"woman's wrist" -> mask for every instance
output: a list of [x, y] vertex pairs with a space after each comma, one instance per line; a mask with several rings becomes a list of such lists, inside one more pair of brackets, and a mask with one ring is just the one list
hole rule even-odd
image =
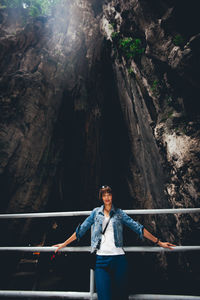
[[163, 243], [159, 240], [157, 244], [157, 245], [161, 246], [162, 244]]
[[161, 247], [162, 247], [163, 242], [159, 240], [158, 239], [157, 245]]
[[156, 241], [155, 240], [155, 245], [159, 245], [160, 241], [158, 237]]

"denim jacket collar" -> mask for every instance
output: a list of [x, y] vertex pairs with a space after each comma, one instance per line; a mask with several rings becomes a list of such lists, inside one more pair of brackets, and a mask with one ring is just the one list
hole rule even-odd
[[[112, 205], [110, 213], [110, 216], [114, 216], [112, 215], [114, 214], [116, 210], [113, 204]], [[100, 208], [100, 211], [99, 211], [103, 216], [104, 214], [104, 206], [103, 204]]]

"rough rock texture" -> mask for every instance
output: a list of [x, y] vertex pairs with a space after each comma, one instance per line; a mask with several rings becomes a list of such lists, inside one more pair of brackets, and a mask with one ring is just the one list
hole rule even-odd
[[[199, 179], [200, 162], [199, 157], [200, 142], [199, 137], [200, 130], [199, 123], [200, 119], [199, 90], [199, 29], [200, 29], [196, 14], [196, 5], [194, 0], [190, 6], [185, 2], [160, 1], [159, 4], [152, 1], [136, 1], [112, 1], [104, 6], [104, 14], [101, 24], [101, 28], [108, 41], [112, 46], [112, 54], [113, 66], [122, 110], [129, 135], [131, 154], [129, 162], [129, 171], [127, 178], [129, 185], [129, 190], [135, 205], [145, 208], [154, 207], [158, 208], [175, 207], [198, 207], [200, 198]], [[198, 244], [199, 224], [199, 215], [175, 215], [175, 221], [173, 217], [165, 216], [144, 218], [143, 223], [149, 228], [166, 239], [174, 240], [181, 244]], [[144, 54], [129, 58], [127, 54], [123, 49], [121, 42], [125, 38], [140, 39], [141, 45], [144, 49]], [[179, 262], [185, 271], [184, 263], [195, 274], [196, 267], [194, 261], [187, 257], [188, 261], [184, 261], [186, 256], [179, 256]], [[184, 18], [184, 17], [194, 20], [186, 28]], [[166, 260], [162, 257], [162, 261], [170, 265], [170, 258], [166, 256]], [[179, 43], [175, 40], [178, 36], [183, 40]], [[174, 260], [174, 268], [178, 263]]]
[[[199, 28], [198, 20], [193, 20], [185, 29], [184, 20], [185, 14], [189, 18], [196, 18], [195, 3], [189, 8], [185, 2], [179, 3], [178, 1], [173, 4], [167, 0], [155, 5], [152, 1], [112, 1], [104, 7], [104, 15], [102, 30], [113, 45], [113, 60], [120, 98], [121, 105], [130, 136], [134, 160], [129, 164], [133, 178], [130, 184], [133, 189], [132, 195], [138, 198], [143, 207], [164, 207], [168, 205], [172, 207], [198, 207], [200, 194], [199, 185], [199, 149], [200, 145], [199, 136], [199, 75]], [[124, 55], [120, 56], [120, 39], [125, 37], [140, 38], [145, 49], [145, 53], [130, 60]], [[185, 217], [179, 216], [177, 225], [178, 232], [181, 233], [181, 224]], [[184, 40], [178, 46], [175, 39], [179, 35]], [[198, 223], [198, 218], [194, 215], [193, 221]], [[111, 27], [103, 25], [107, 22]], [[182, 235], [183, 241], [188, 239]], [[113, 34], [118, 33], [117, 39]], [[134, 181], [138, 183], [135, 188]], [[110, 27], [112, 33], [108, 32]]]
[[[190, 6], [184, 1], [170, 1], [132, 0], [95, 1], [77, 0], [75, 1], [62, 1], [52, 17], [39, 17], [30, 19], [25, 10], [0, 10], [0, 90], [1, 127], [0, 136], [0, 191], [2, 212], [25, 212], [53, 210], [87, 210], [99, 205], [96, 192], [100, 184], [111, 184], [116, 193], [115, 198], [116, 204], [124, 208], [143, 208], [198, 207], [200, 194], [199, 183], [200, 162], [199, 157], [199, 119], [199, 59], [200, 37], [196, 1], [191, 1]], [[164, 239], [181, 244], [198, 244], [199, 222], [198, 215], [164, 215], [142, 217], [138, 218], [150, 231]], [[148, 254], [137, 264], [155, 269], [154, 264], [162, 266], [165, 278], [171, 278], [175, 266], [180, 274], [184, 274], [190, 270], [195, 281], [198, 268], [194, 257], [178, 255], [173, 257], [161, 254], [155, 256], [156, 263], [148, 261]], [[9, 229], [9, 238], [4, 238], [5, 242], [11, 245], [37, 241], [41, 243], [44, 227], [30, 221], [12, 222]], [[131, 58], [124, 52], [120, 40], [124, 38], [140, 39], [144, 53]], [[163, 274], [159, 269], [156, 281]], [[185, 23], [186, 16], [190, 21]]]
[[[94, 53], [94, 39], [98, 43], [98, 31], [97, 20], [92, 19], [94, 25], [91, 30], [90, 26], [92, 16], [90, 5], [80, 1], [74, 4], [64, 1], [62, 5], [52, 18], [40, 17], [30, 20], [26, 18], [25, 11], [20, 11], [17, 16], [15, 10], [1, 10], [1, 96], [1, 181], [3, 188], [1, 189], [2, 211], [12, 212], [33, 211], [43, 211], [47, 204], [52, 187], [52, 182], [58, 168], [59, 163], [63, 162], [64, 136], [68, 134], [66, 147], [74, 148], [69, 144], [74, 140], [73, 126], [77, 123], [70, 114], [76, 113], [77, 122], [85, 127], [85, 118], [91, 131], [96, 126], [95, 122], [89, 126], [92, 121], [92, 116], [87, 117], [87, 99], [90, 88], [86, 86], [91, 84], [87, 79], [101, 47]], [[62, 114], [65, 125], [73, 127], [62, 129], [58, 122], [58, 114]], [[68, 161], [75, 161], [81, 153], [79, 148], [77, 156], [67, 158]], [[86, 139], [86, 133], [81, 131], [79, 138]], [[78, 146], [85, 149], [81, 139]], [[95, 107], [90, 107], [98, 117], [98, 109], [95, 113]], [[63, 115], [61, 110], [64, 106], [66, 111]], [[63, 180], [59, 178], [58, 183]], [[70, 117], [72, 122], [68, 122]]]

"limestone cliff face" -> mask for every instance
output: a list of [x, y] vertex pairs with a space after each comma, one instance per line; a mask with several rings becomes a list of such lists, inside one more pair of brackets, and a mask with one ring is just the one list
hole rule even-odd
[[[169, 0], [155, 5], [152, 1], [112, 1], [104, 7], [104, 14], [101, 25], [102, 31], [112, 45], [112, 57], [121, 106], [130, 137], [132, 158], [129, 163], [131, 177], [128, 177], [131, 195], [144, 207], [198, 207], [199, 193], [199, 180], [198, 176], [199, 170], [199, 103], [198, 99], [199, 91], [199, 76], [197, 76], [199, 68], [199, 24], [195, 17], [195, 4], [189, 8], [185, 2], [172, 4]], [[144, 54], [129, 58], [120, 43], [124, 38], [140, 39]], [[181, 223], [189, 219], [182, 216], [177, 218], [177, 228], [181, 235]], [[187, 27], [183, 21], [186, 15], [193, 20]], [[193, 220], [197, 227], [198, 217], [194, 215]], [[188, 238], [182, 236], [183, 240], [188, 240]], [[181, 41], [177, 42], [178, 36]]]
[[[88, 153], [88, 149], [96, 141], [87, 141], [87, 135], [94, 130], [98, 121], [98, 101], [100, 97], [90, 86], [94, 84], [94, 80], [89, 81], [96, 59], [100, 60], [101, 44], [102, 39], [99, 35], [98, 19], [94, 18], [91, 5], [84, 1], [63, 1], [51, 18], [45, 17], [39, 17], [32, 19], [26, 15], [26, 10], [18, 11], [10, 9], [0, 11], [1, 15], [1, 73], [0, 77], [1, 91], [1, 193], [2, 204], [1, 210], [9, 212], [38, 211], [44, 211], [51, 195], [53, 179], [61, 194], [53, 194], [53, 201], [62, 198], [62, 185], [65, 180], [62, 177], [62, 167], [66, 155], [67, 168], [75, 168], [77, 174], [81, 171], [81, 167], [76, 168], [71, 162], [76, 164], [77, 159], [81, 164], [79, 156], [86, 157], [86, 166], [82, 167], [84, 171], [88, 168], [87, 164], [92, 158]], [[89, 106], [88, 98], [95, 97], [95, 101]], [[79, 189], [80, 181], [74, 191]], [[97, 161], [95, 152], [93, 160]], [[61, 176], [58, 177], [56, 172], [60, 172]], [[74, 149], [72, 144], [80, 149]], [[88, 177], [92, 177], [91, 170]], [[72, 174], [73, 170], [66, 171]], [[90, 115], [88, 110], [93, 111]]]
[[[187, 3], [173, 3], [169, 1], [161, 1], [155, 5], [153, 1], [112, 1], [102, 7], [104, 12], [101, 22], [101, 29], [112, 49], [111, 54], [115, 79], [122, 111], [127, 128], [130, 144], [129, 171], [126, 176], [128, 183], [133, 205], [144, 208], [189, 207], [198, 207], [200, 194], [199, 185], [199, 151], [200, 145], [199, 136], [199, 116], [200, 110], [199, 99], [199, 76], [195, 77], [199, 72], [199, 26], [195, 10], [195, 3], [189, 7]], [[199, 231], [199, 215], [179, 215], [167, 216], [152, 217], [141, 219], [146, 227], [166, 239], [175, 240], [181, 244], [198, 244], [197, 236]], [[139, 54], [131, 55], [131, 45], [122, 44], [132, 38], [132, 47], [134, 47], [133, 40], [138, 39], [140, 43], [137, 49], [142, 50]], [[195, 274], [194, 262], [189, 257], [186, 264], [185, 257], [179, 256], [179, 263], [188, 265]], [[186, 16], [193, 20], [187, 27], [184, 22]], [[170, 259], [162, 257], [161, 262], [170, 265]], [[172, 264], [176, 266], [178, 262], [174, 260]]]
[[[79, 1], [73, 4], [67, 3], [64, 7], [60, 7], [53, 18], [39, 17], [31, 20], [27, 19], [23, 10], [16, 18], [15, 11], [11, 10], [1, 11], [1, 130], [1, 173], [4, 184], [4, 191], [1, 190], [4, 203], [2, 210], [8, 209], [10, 211], [37, 210], [45, 206], [52, 179], [58, 164], [61, 150], [55, 128], [59, 113], [61, 104], [71, 106], [78, 112], [86, 110], [87, 89], [86, 85], [88, 75], [95, 57], [93, 43], [94, 38], [98, 42], [97, 31], [98, 33], [97, 21], [93, 20], [94, 28], [90, 29], [90, 5], [84, 5]], [[74, 97], [74, 103], [70, 103], [69, 93], [73, 93], [73, 89], [77, 91]], [[91, 30], [90, 35], [83, 34]], [[15, 20], [11, 17], [15, 14]]]
[[[1, 212], [22, 212], [54, 210], [86, 210], [98, 205], [97, 190], [101, 184], [111, 184], [116, 194], [115, 202], [123, 208], [147, 208], [198, 207], [200, 193], [198, 176], [200, 167], [199, 156], [199, 54], [200, 40], [198, 18], [195, 0], [189, 6], [184, 2], [159, 0], [159, 4], [149, 0], [109, 1], [63, 0], [51, 17], [39, 17], [30, 19], [25, 10], [0, 9], [0, 87], [1, 91], [0, 102], [1, 113], [0, 154]], [[163, 239], [182, 244], [198, 244], [197, 236], [199, 219], [198, 215], [171, 216], [170, 215], [141, 217], [139, 220], [150, 230]], [[26, 241], [31, 229], [31, 223], [26, 222], [17, 227], [22, 230], [19, 241]], [[135, 39], [139, 40], [136, 54], [131, 53], [130, 45]], [[171, 260], [158, 254], [157, 259], [164, 266]], [[179, 257], [176, 262], [172, 259], [171, 264], [183, 263], [183, 258]], [[194, 271], [194, 264], [188, 258], [190, 268]], [[130, 41], [128, 46], [121, 44], [125, 39]], [[189, 24], [185, 24], [186, 17], [191, 20]], [[15, 236], [12, 224], [10, 231]]]

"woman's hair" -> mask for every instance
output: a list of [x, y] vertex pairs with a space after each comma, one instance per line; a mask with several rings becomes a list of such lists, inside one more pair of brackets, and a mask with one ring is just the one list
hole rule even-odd
[[102, 196], [105, 192], [106, 193], [112, 194], [112, 190], [111, 187], [110, 187], [106, 185], [105, 185], [101, 187], [99, 191], [99, 200], [102, 200]]

